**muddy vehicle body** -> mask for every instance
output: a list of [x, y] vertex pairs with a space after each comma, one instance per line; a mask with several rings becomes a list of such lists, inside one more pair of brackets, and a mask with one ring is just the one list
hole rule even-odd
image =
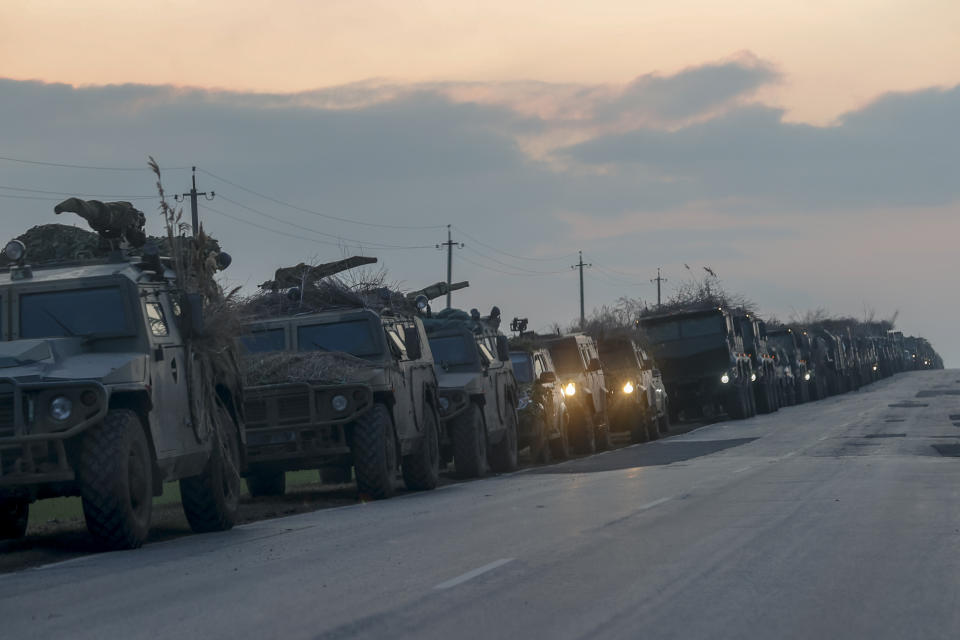
[[444, 461], [453, 461], [458, 475], [462, 477], [476, 477], [484, 475], [489, 468], [496, 472], [507, 472], [518, 468], [518, 411], [519, 391], [512, 367], [507, 339], [489, 322], [478, 317], [471, 317], [459, 310], [450, 310], [426, 321], [427, 334], [434, 359], [439, 388], [440, 417], [445, 427], [441, 450]]
[[740, 334], [743, 341], [743, 346], [752, 363], [752, 385], [757, 407], [758, 413], [771, 413], [779, 410], [781, 397], [780, 391], [781, 381], [777, 367], [771, 350], [768, 345], [765, 324], [753, 314], [745, 313], [734, 315], [735, 328]]
[[292, 353], [320, 359], [343, 353], [341, 367], [333, 359], [330, 372], [295, 381], [246, 385], [244, 402], [247, 434], [248, 484], [252, 496], [283, 494], [286, 471], [318, 468], [325, 482], [349, 482], [353, 474], [361, 495], [377, 499], [394, 495], [398, 469], [410, 490], [434, 489], [438, 481], [440, 429], [438, 387], [430, 349], [419, 317], [365, 308], [349, 308], [250, 322], [241, 340], [248, 374], [261, 357], [289, 357]]
[[681, 411], [686, 418], [698, 416], [720, 409], [726, 411], [732, 418], [739, 419], [750, 417], [756, 413], [751, 379], [753, 375], [752, 364], [744, 349], [742, 337], [736, 330], [732, 314], [726, 309], [713, 307], [706, 309], [677, 312], [640, 318], [641, 325], [662, 374], [667, 390], [673, 420], [677, 420]]
[[650, 357], [635, 340], [628, 337], [611, 337], [598, 340], [598, 347], [606, 382], [609, 389], [608, 410], [611, 432], [628, 432], [633, 442], [642, 442], [657, 439], [669, 431], [669, 410], [667, 394], [660, 375]]
[[784, 366], [784, 363], [789, 363], [790, 372], [794, 387], [793, 394], [795, 404], [805, 403], [810, 400], [811, 373], [806, 360], [801, 339], [803, 335], [791, 328], [784, 327], [768, 331], [768, 342], [772, 344], [776, 352], [775, 356], [778, 366]]
[[591, 453], [597, 450], [604, 450], [611, 447], [608, 410], [608, 388], [596, 344], [593, 338], [583, 334], [570, 334], [549, 339], [545, 343], [556, 367], [570, 417], [570, 437], [574, 449], [582, 453]]
[[2, 538], [23, 536], [29, 502], [46, 498], [80, 495], [88, 530], [101, 546], [114, 549], [140, 547], [149, 533], [153, 497], [161, 495], [164, 482], [179, 480], [184, 511], [192, 528], [198, 532], [228, 529], [236, 519], [241, 482], [243, 429], [239, 370], [214, 371], [194, 347], [203, 330], [203, 299], [181, 294], [170, 265], [156, 256], [147, 261], [116, 252], [108, 259], [27, 267], [21, 263], [0, 271], [0, 520]]
[[518, 444], [520, 450], [529, 446], [531, 458], [535, 461], [548, 461], [552, 459], [566, 459], [570, 453], [569, 430], [569, 418], [563, 393], [549, 351], [543, 348], [534, 348], [527, 350], [511, 350], [510, 355], [513, 370], [518, 387], [518, 417], [519, 421]]

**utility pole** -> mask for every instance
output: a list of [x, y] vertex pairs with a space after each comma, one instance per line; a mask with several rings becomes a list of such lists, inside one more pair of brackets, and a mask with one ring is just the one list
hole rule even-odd
[[584, 267], [592, 267], [592, 263], [583, 263], [582, 250], [578, 252], [579, 256], [579, 260], [577, 264], [571, 266], [571, 269], [579, 269], [580, 308], [580, 327], [582, 331], [585, 326], [585, 316], [584, 293]]
[[447, 251], [447, 280], [446, 308], [450, 309], [452, 305], [452, 251], [454, 247], [463, 248], [465, 244], [452, 241], [451, 225], [447, 224], [448, 236], [447, 241], [436, 245], [437, 248], [446, 247]]
[[661, 306], [661, 283], [668, 280], [665, 278], [661, 277], [661, 270], [658, 266], [657, 277], [649, 281], [655, 282], [657, 286], [657, 304], [658, 310]]
[[198, 196], [203, 195], [207, 201], [213, 200], [215, 196], [215, 192], [211, 191], [208, 195], [207, 192], [198, 192], [196, 186], [196, 167], [192, 166], [192, 188], [188, 193], [178, 194], [174, 196], [176, 201], [181, 202], [188, 196], [190, 197], [191, 209], [192, 233], [195, 238], [199, 231]]

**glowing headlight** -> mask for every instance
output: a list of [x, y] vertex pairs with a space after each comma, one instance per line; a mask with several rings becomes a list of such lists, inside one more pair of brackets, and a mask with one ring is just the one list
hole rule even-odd
[[877, 365], [873, 365], [872, 368], [873, 371], [877, 371], [878, 368]]
[[804, 374], [804, 379], [805, 381], [809, 381], [811, 378], [811, 374], [808, 372]]
[[721, 377], [720, 379], [723, 384], [725, 384], [729, 383], [730, 379], [729, 375], [725, 372]]
[[24, 243], [18, 240], [13, 240], [8, 242], [4, 249], [5, 256], [12, 262], [18, 262], [24, 257], [26, 250]]
[[576, 388], [575, 383], [569, 382], [563, 389], [565, 396], [572, 396], [576, 394]]
[[49, 406], [50, 415], [55, 419], [59, 421], [63, 421], [68, 419], [72, 412], [72, 401], [64, 396], [56, 396], [51, 402]]
[[751, 381], [754, 382], [756, 381], [757, 377], [756, 373], [751, 373]]
[[348, 405], [348, 401], [346, 397], [338, 394], [334, 396], [331, 400], [331, 405], [334, 410], [338, 412], [344, 411]]
[[631, 394], [634, 390], [634, 386], [632, 383], [628, 381], [623, 387], [623, 392], [626, 394]]
[[444, 412], [448, 410], [450, 406], [450, 402], [448, 398], [444, 397], [439, 397], [439, 403], [440, 409]]

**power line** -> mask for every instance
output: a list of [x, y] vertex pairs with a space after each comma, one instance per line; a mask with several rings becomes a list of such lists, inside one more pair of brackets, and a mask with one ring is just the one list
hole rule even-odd
[[367, 242], [319, 231], [312, 228], [288, 221], [280, 217], [242, 203], [225, 196], [221, 193], [217, 194], [219, 198], [236, 206], [256, 214], [304, 231], [341, 241], [341, 243], [347, 243], [367, 246], [372, 248], [393, 249], [427, 249], [434, 248], [434, 245], [398, 245], [383, 243]]
[[324, 213], [298, 206], [259, 192], [217, 175], [207, 170], [200, 168], [199, 171], [213, 178], [246, 192], [279, 205], [312, 215], [357, 225], [370, 227], [402, 230], [437, 229], [442, 228], [446, 225], [395, 225], [360, 221]]
[[[115, 167], [88, 165], [42, 161], [30, 160], [5, 156], [0, 156], [0, 160], [22, 164], [43, 166], [89, 170], [112, 171], [151, 171], [150, 167]], [[164, 171], [182, 170], [186, 170], [191, 167], [162, 167]]]
[[473, 260], [461, 254], [459, 259], [478, 267], [494, 272], [510, 276], [525, 277], [536, 277], [542, 274], [515, 272], [511, 272], [489, 266]]
[[552, 257], [537, 257], [521, 256], [503, 251], [472, 236], [459, 227], [456, 227], [460, 233], [469, 239], [485, 247], [505, 256], [520, 260], [539, 261], [547, 261], [564, 260], [577, 255], [573, 253], [565, 254]]
[[607, 276], [607, 277], [624, 285], [633, 286], [645, 286], [646, 283], [643, 283], [625, 279], [618, 274], [621, 272], [617, 272], [604, 267], [596, 263], [592, 265]]
[[566, 269], [560, 270], [546, 271], [532, 270], [518, 265], [514, 265], [503, 262], [488, 254], [482, 252], [467, 245], [465, 248], [485, 258], [508, 268], [524, 272], [533, 275], [549, 275], [561, 273], [566, 273]]
[[63, 196], [82, 197], [107, 198], [120, 198], [132, 200], [139, 199], [153, 199], [159, 197], [156, 195], [132, 195], [100, 194], [78, 193], [73, 192], [44, 190], [27, 188], [6, 186], [0, 185], [0, 189], [32, 193], [47, 194]]

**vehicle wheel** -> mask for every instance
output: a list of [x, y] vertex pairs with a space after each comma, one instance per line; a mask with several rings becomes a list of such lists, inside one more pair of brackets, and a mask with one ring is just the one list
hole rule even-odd
[[591, 420], [587, 417], [579, 417], [575, 414], [573, 422], [574, 428], [571, 440], [575, 451], [585, 454], [593, 454], [596, 450], [595, 431]]
[[351, 466], [347, 465], [328, 465], [319, 468], [320, 479], [322, 484], [332, 485], [341, 484], [346, 484], [352, 482]]
[[109, 410], [102, 423], [88, 430], [82, 439], [78, 473], [83, 510], [88, 530], [100, 546], [110, 549], [130, 549], [140, 547], [149, 535], [153, 495], [153, 477], [150, 451], [140, 419], [133, 411], [123, 409]]
[[409, 490], [430, 490], [435, 488], [439, 482], [440, 462], [438, 420], [432, 406], [426, 405], [424, 419], [424, 431], [420, 445], [416, 452], [403, 457], [401, 468], [405, 485]]
[[570, 453], [568, 417], [565, 415], [561, 417], [560, 432], [560, 436], [549, 440], [549, 450], [553, 459], [564, 460], [568, 458]]
[[284, 471], [262, 471], [251, 475], [246, 478], [249, 494], [253, 497], [278, 496], [285, 494], [286, 483], [285, 481], [286, 475]]
[[725, 406], [726, 412], [731, 419], [744, 419], [747, 415], [747, 406], [745, 400], [744, 388], [739, 386], [734, 389], [730, 390], [726, 399]]
[[671, 423], [670, 421], [669, 412], [665, 411], [663, 415], [658, 418], [658, 426], [661, 437], [669, 435]]
[[492, 470], [499, 473], [510, 472], [516, 470], [518, 465], [518, 425], [516, 413], [513, 407], [509, 407], [505, 432], [501, 440], [490, 448], [489, 457], [490, 466]]
[[226, 407], [217, 401], [215, 411], [216, 427], [212, 435], [212, 446], [210, 458], [202, 474], [180, 480], [180, 486], [183, 509], [192, 530], [197, 533], [203, 533], [228, 530], [233, 527], [238, 515], [241, 486], [240, 466], [241, 462], [239, 437], [236, 424]]
[[646, 425], [648, 437], [648, 440], [651, 441], [659, 439], [660, 435], [659, 428], [659, 422], [658, 418], [654, 417], [650, 417]]
[[24, 498], [7, 498], [0, 501], [0, 540], [13, 540], [22, 538], [25, 535], [28, 524], [29, 514], [29, 501]]
[[354, 427], [353, 440], [353, 462], [358, 490], [362, 498], [383, 499], [394, 495], [396, 489], [397, 451], [390, 414], [386, 406], [378, 403], [369, 411], [358, 419]]
[[456, 417], [450, 424], [450, 435], [453, 452], [453, 458], [457, 476], [464, 478], [480, 477], [486, 473], [487, 465], [486, 435], [481, 410], [477, 405], [471, 404], [469, 408], [462, 414]]

